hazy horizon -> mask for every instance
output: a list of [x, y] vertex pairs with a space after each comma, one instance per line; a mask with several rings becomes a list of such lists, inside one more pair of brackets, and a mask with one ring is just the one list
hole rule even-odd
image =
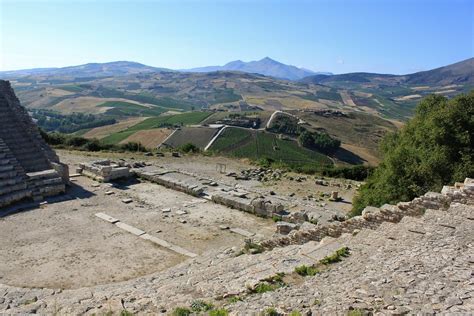
[[220, 65], [236, 60], [259, 60], [267, 56], [279, 62], [316, 71], [326, 71], [335, 73], [368, 72], [403, 74], [436, 68], [464, 60], [474, 56], [473, 2], [465, 0], [445, 1], [330, 1], [237, 1], [175, 1], [105, 1], [98, 3], [87, 1], [19, 1], [0, 0], [0, 71], [71, 66], [95, 62], [132, 61], [156, 67], [180, 69]]

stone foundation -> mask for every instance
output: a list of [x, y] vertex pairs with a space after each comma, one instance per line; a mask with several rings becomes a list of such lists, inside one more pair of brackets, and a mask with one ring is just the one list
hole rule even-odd
[[118, 179], [123, 178], [127, 178], [131, 176], [130, 172], [130, 168], [124, 164], [116, 163], [109, 160], [98, 160], [90, 163], [81, 163], [79, 168], [77, 171], [81, 174], [97, 181], [104, 182], [109, 182]]

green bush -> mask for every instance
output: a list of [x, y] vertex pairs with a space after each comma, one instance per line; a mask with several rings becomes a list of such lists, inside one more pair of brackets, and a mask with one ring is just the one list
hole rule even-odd
[[181, 151], [185, 153], [196, 153], [200, 152], [200, 148], [195, 145], [191, 143], [187, 143], [183, 145], [178, 149]]
[[313, 276], [319, 273], [319, 270], [313, 266], [309, 266], [303, 265], [295, 268], [295, 272], [300, 275], [303, 276]]
[[339, 149], [341, 144], [340, 140], [332, 138], [332, 137], [325, 133], [314, 132], [310, 132], [305, 130], [299, 135], [298, 139], [299, 143], [303, 146], [311, 149], [315, 149], [327, 154], [333, 153]]
[[343, 247], [339, 249], [334, 253], [320, 260], [319, 262], [324, 265], [328, 265], [334, 263], [339, 262], [341, 261], [343, 257], [348, 257], [350, 254], [349, 248], [347, 247]]
[[395, 204], [401, 201], [408, 201], [429, 191], [440, 191], [443, 185], [461, 181], [468, 177], [474, 177], [474, 90], [467, 95], [461, 95], [449, 100], [441, 96], [433, 95], [427, 97], [420, 102], [415, 111], [415, 115], [400, 131], [386, 136], [381, 145], [383, 160], [359, 191], [358, 195], [354, 197], [352, 215], [360, 215], [363, 209], [369, 205], [378, 207], [386, 203]]
[[181, 307], [177, 307], [172, 311], [171, 316], [187, 316], [191, 315], [192, 312], [191, 311], [189, 308]]
[[209, 316], [228, 316], [229, 314], [227, 310], [225, 309], [217, 309], [209, 311]]
[[66, 135], [54, 132], [52, 133], [47, 133], [41, 130], [40, 129], [41, 135], [46, 142], [47, 143], [58, 148], [65, 148], [78, 150], [91, 151], [93, 152], [105, 150], [110, 151], [117, 151], [121, 152], [125, 151], [136, 152], [145, 152], [149, 151], [149, 149], [136, 142], [131, 142], [121, 145], [117, 145], [107, 144], [99, 140], [95, 139], [89, 139], [81, 137], [75, 136]]
[[275, 308], [271, 307], [272, 308], [267, 308], [264, 313], [265, 316], [278, 316], [279, 314], [276, 310]]
[[324, 176], [349, 179], [358, 181], [362, 181], [366, 179], [370, 175], [374, 169], [374, 167], [361, 165], [355, 165], [357, 166], [339, 167], [327, 167], [322, 169], [320, 173]]
[[191, 303], [191, 307], [192, 311], [197, 312], [201, 312], [208, 311], [212, 309], [213, 309], [214, 305], [211, 303], [206, 302], [202, 300], [196, 300]]

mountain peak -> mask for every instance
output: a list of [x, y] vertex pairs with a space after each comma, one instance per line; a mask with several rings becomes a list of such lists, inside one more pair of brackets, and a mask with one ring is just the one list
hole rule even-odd
[[260, 60], [256, 61], [244, 62], [240, 60], [233, 61], [228, 63], [223, 66], [214, 66], [191, 69], [188, 71], [195, 72], [205, 72], [221, 70], [222, 71], [237, 71], [260, 74], [277, 78], [291, 80], [296, 80], [315, 74], [312, 71], [281, 63], [267, 56]]
[[267, 57], [262, 58], [260, 61], [275, 62], [277, 62], [271, 58], [267, 56]]

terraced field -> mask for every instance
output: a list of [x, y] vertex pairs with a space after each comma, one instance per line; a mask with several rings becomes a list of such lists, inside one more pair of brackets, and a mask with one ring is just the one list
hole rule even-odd
[[323, 164], [327, 165], [332, 164], [331, 159], [321, 153], [301, 147], [296, 141], [289, 139], [280, 139], [277, 135], [260, 131], [254, 131], [238, 128], [227, 128], [210, 148], [210, 150], [241, 158], [249, 158], [255, 160], [263, 158], [268, 158], [277, 162], [281, 162], [290, 166], [294, 166], [312, 164]]
[[186, 144], [191, 143], [200, 148], [200, 149], [204, 149], [205, 147], [210, 141], [218, 131], [218, 130], [214, 128], [202, 127], [186, 127], [180, 129], [173, 133], [171, 137], [167, 139], [164, 145], [174, 148], [178, 148]]
[[176, 125], [189, 125], [198, 124], [209, 116], [212, 112], [188, 112], [182, 114], [166, 116], [151, 117], [137, 124], [122, 131], [114, 133], [104, 138], [103, 137], [103, 141], [110, 144], [117, 144], [121, 142], [129, 137], [135, 133], [139, 131], [145, 130], [149, 130]]

